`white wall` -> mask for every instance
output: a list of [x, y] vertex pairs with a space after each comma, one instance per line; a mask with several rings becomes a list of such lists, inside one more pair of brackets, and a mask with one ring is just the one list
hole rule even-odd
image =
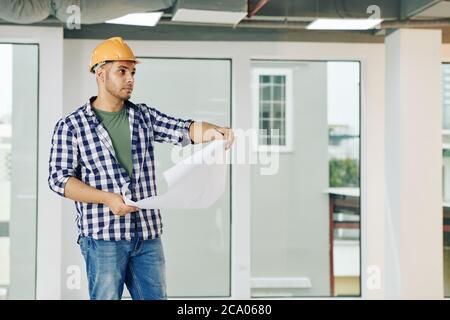
[[387, 297], [392, 298], [435, 299], [443, 296], [443, 240], [442, 175], [442, 89], [440, 53], [442, 36], [440, 30], [400, 29], [386, 37], [386, 161], [386, 253], [386, 273]]

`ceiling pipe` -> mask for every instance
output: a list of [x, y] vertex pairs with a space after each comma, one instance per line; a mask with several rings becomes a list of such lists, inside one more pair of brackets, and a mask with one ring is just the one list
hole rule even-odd
[[[450, 27], [450, 19], [440, 19], [438, 20], [411, 20], [389, 21], [384, 22], [380, 24], [380, 29], [387, 29], [410, 28], [435, 28]], [[279, 29], [305, 29], [312, 21], [289, 21], [289, 20], [273, 22], [267, 21], [255, 21], [243, 20], [236, 26], [243, 28], [256, 28]]]
[[250, 4], [250, 0], [248, 0], [248, 12], [247, 17], [250, 18], [254, 16], [261, 8], [269, 2], [269, 0], [261, 0], [256, 4], [254, 8], [251, 8]]
[[422, 27], [427, 28], [436, 28], [449, 27], [450, 25], [450, 19], [446, 18], [446, 19], [423, 20], [408, 20], [390, 21], [384, 22], [381, 24], [381, 28], [385, 29], [408, 28], [418, 28]]
[[[270, 21], [248, 20], [243, 20], [235, 26], [239, 28], [284, 29], [289, 30], [304, 30], [312, 21], [291, 21], [287, 20], [283, 21]], [[438, 20], [415, 20], [393, 21], [387, 21], [380, 24], [380, 29], [416, 28], [435, 28], [450, 27], [450, 19], [440, 19]], [[179, 25], [202, 26], [211, 26], [211, 24], [198, 24], [179, 22], [175, 22], [168, 19], [161, 19], [159, 24], [164, 25]], [[213, 24], [217, 27], [230, 27], [229, 25]]]

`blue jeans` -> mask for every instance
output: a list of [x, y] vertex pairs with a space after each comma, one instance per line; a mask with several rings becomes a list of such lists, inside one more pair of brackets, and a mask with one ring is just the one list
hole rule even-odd
[[152, 239], [143, 241], [141, 238], [135, 238], [131, 241], [114, 241], [96, 240], [90, 237], [81, 237], [79, 242], [82, 253], [86, 263], [90, 300], [119, 300], [122, 296], [124, 285], [125, 283], [133, 300], [160, 300], [167, 299], [166, 291], [165, 272], [165, 261], [162, 244], [160, 238]]

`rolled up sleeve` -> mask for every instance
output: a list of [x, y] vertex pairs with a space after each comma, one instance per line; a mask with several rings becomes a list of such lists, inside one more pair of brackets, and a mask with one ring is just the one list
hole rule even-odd
[[194, 143], [191, 139], [189, 135], [189, 129], [190, 125], [195, 121], [191, 119], [186, 120], [169, 116], [163, 113], [152, 107], [148, 107], [150, 112], [150, 116], [152, 127], [154, 134], [154, 140], [157, 142], [166, 142], [174, 144], [183, 146]]
[[50, 189], [61, 196], [65, 197], [65, 186], [69, 178], [73, 176], [78, 165], [78, 148], [76, 138], [67, 124], [62, 119], [56, 124], [51, 143], [50, 157], [49, 162], [49, 171], [48, 182]]

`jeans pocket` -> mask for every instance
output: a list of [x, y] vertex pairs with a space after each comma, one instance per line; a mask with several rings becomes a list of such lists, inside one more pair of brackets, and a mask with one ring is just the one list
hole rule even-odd
[[82, 236], [81, 237], [79, 241], [80, 248], [83, 254], [87, 252], [89, 249], [91, 245], [91, 239], [90, 237]]

